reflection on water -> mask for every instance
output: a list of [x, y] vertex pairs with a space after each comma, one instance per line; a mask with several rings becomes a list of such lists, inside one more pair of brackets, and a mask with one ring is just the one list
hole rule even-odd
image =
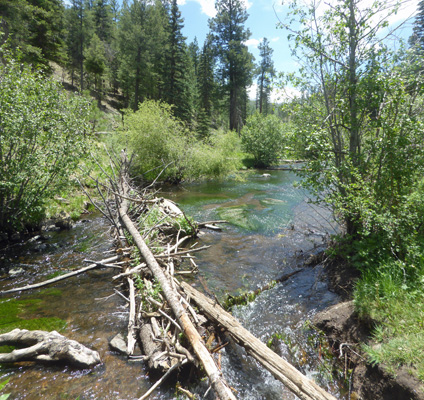
[[[178, 203], [189, 214], [199, 221], [214, 220], [224, 218], [232, 222], [221, 232], [206, 231], [197, 241], [213, 246], [196, 255], [203, 283], [219, 297], [257, 288], [296, 269], [301, 260], [320, 249], [327, 234], [334, 232], [330, 216], [323, 210], [313, 209], [306, 203], [307, 193], [292, 186], [297, 177], [288, 171], [271, 171], [271, 177], [265, 179], [260, 173], [249, 175], [246, 181], [209, 182], [192, 184], [166, 190], [165, 195]], [[11, 377], [5, 392], [12, 393], [11, 399], [96, 399], [134, 399], [140, 397], [151, 384], [141, 363], [130, 363], [123, 357], [109, 350], [108, 342], [117, 332], [125, 333], [127, 322], [127, 306], [120, 297], [113, 296], [112, 273], [95, 271], [62, 282], [54, 286], [55, 291], [39, 290], [14, 296], [19, 299], [42, 299], [43, 306], [31, 311], [31, 318], [42, 318], [56, 317], [68, 322], [63, 334], [100, 352], [103, 363], [91, 370], [75, 370], [66, 366], [52, 366], [25, 364], [0, 369], [0, 377]], [[283, 333], [301, 346], [308, 340], [302, 329], [304, 321], [317, 311], [337, 301], [321, 278], [321, 269], [306, 269], [285, 282], [262, 294], [250, 305], [234, 309], [235, 316], [253, 333], [266, 342], [276, 333]], [[0, 255], [0, 266], [9, 269], [21, 269], [25, 272], [13, 280], [3, 277], [0, 281], [0, 288], [5, 289], [47, 279], [51, 274], [84, 266], [84, 258], [97, 260], [105, 257], [104, 252], [112, 246], [106, 233], [108, 228], [100, 217], [96, 217], [90, 222], [81, 222], [69, 232], [49, 233], [50, 238], [25, 246], [15, 246]], [[294, 399], [270, 374], [260, 367], [239, 348], [228, 346], [222, 352], [223, 371], [231, 386], [237, 389], [239, 399]], [[162, 388], [153, 397], [157, 399], [175, 399], [173, 388]], [[301, 367], [307, 374], [314, 374], [315, 365], [313, 358]], [[290, 360], [293, 351], [282, 346], [281, 353]], [[192, 283], [201, 288], [201, 282], [195, 277]], [[22, 313], [21, 318], [30, 318], [28, 314]]]

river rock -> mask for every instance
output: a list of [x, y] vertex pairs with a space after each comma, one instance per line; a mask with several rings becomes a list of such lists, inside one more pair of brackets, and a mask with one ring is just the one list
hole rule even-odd
[[117, 334], [109, 343], [109, 345], [111, 349], [127, 355], [127, 346], [124, 338], [122, 334]]
[[55, 226], [61, 229], [65, 229], [67, 230], [71, 229], [74, 225], [74, 223], [72, 219], [69, 214], [63, 211], [62, 211], [56, 219], [55, 217]]
[[264, 177], [271, 177], [271, 174], [267, 173], [265, 173], [260, 176]]

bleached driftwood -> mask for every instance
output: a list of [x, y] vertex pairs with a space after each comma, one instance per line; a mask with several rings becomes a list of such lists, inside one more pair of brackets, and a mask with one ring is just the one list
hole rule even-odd
[[[192, 323], [183, 306], [179, 301], [179, 296], [177, 292], [172, 286], [169, 280], [155, 258], [155, 257], [145, 242], [131, 219], [127, 214], [128, 208], [128, 201], [124, 198], [118, 210], [121, 222], [133, 239], [135, 244], [143, 257], [148, 267], [160, 285], [164, 295], [176, 318], [179, 324], [182, 328], [196, 355], [200, 361], [205, 371], [209, 378], [210, 383], [220, 400], [235, 400], [234, 395], [224, 382], [220, 372], [217, 367], [211, 355], [205, 346], [198, 332]], [[128, 188], [125, 177], [121, 175], [119, 192], [124, 196], [127, 197]]]
[[0, 335], [0, 345], [10, 345], [19, 347], [26, 346], [23, 348], [16, 349], [9, 353], [0, 353], [0, 363], [10, 363], [22, 361], [36, 361], [51, 362], [64, 361], [73, 365], [85, 368], [91, 367], [101, 362], [99, 353], [89, 349], [76, 341], [68, 339], [55, 331], [49, 332], [37, 330], [32, 331], [15, 329], [13, 331]]
[[85, 272], [93, 269], [98, 268], [104, 264], [112, 262], [118, 260], [120, 256], [114, 256], [107, 259], [91, 264], [86, 267], [79, 269], [63, 275], [58, 276], [54, 278], [41, 282], [29, 285], [22, 287], [15, 288], [3, 291], [0, 291], [0, 295], [8, 294], [17, 292], [21, 291], [25, 291], [35, 289], [49, 285], [71, 277], [76, 276]]
[[184, 291], [199, 307], [207, 316], [225, 328], [238, 344], [245, 347], [247, 353], [253, 357], [259, 362], [299, 398], [303, 400], [336, 400], [333, 396], [325, 391], [314, 382], [305, 376], [289, 363], [274, 352], [242, 326], [234, 317], [219, 306], [216, 301], [210, 299], [185, 282], [181, 282], [181, 286]]

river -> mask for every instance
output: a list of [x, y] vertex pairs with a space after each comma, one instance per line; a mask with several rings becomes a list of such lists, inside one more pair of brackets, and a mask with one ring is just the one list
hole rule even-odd
[[[197, 241], [212, 247], [196, 255], [200, 278], [196, 276], [189, 281], [202, 290], [204, 285], [221, 299], [227, 294], [235, 295], [255, 289], [298, 269], [309, 256], [322, 250], [327, 235], [334, 233], [337, 228], [328, 211], [307, 204], [308, 193], [292, 184], [298, 179], [294, 173], [286, 171], [266, 171], [272, 175], [264, 178], [261, 171], [246, 174], [243, 180], [237, 179], [220, 182], [205, 182], [164, 189], [164, 195], [175, 201], [190, 215], [199, 221], [226, 219], [231, 223], [224, 225], [222, 232], [204, 231]], [[137, 399], [152, 385], [141, 363], [127, 362], [126, 358], [110, 350], [107, 343], [117, 332], [125, 333], [127, 313], [125, 302], [117, 296], [113, 296], [112, 272], [97, 271], [64, 281], [50, 288], [0, 299], [4, 315], [12, 308], [16, 314], [11, 326], [0, 312], [0, 329], [6, 330], [18, 321], [24, 327], [47, 327], [61, 329], [63, 334], [100, 352], [103, 363], [91, 370], [78, 370], [62, 365], [51, 366], [23, 363], [16, 366], [1, 366], [0, 381], [8, 377], [10, 380], [3, 392], [12, 394], [10, 399]], [[343, 398], [343, 390], [338, 383], [329, 381], [319, 354], [316, 335], [304, 325], [317, 312], [337, 302], [337, 296], [329, 291], [321, 266], [305, 268], [288, 280], [261, 294], [247, 306], [234, 306], [233, 313], [247, 329], [265, 342], [272, 340], [274, 349], [308, 375], [315, 378], [338, 398]], [[17, 270], [18, 276], [12, 280], [6, 273], [0, 280], [0, 288], [4, 289], [45, 279], [54, 273], [83, 266], [83, 259], [99, 260], [112, 247], [105, 222], [98, 216], [92, 216], [79, 222], [70, 232], [50, 232], [45, 239], [25, 244], [17, 244], [0, 254], [0, 267]], [[240, 399], [295, 399], [292, 394], [237, 347], [227, 346], [222, 352], [222, 366], [224, 375]], [[172, 387], [162, 387], [153, 398], [172, 399], [176, 397]], [[201, 385], [190, 389], [202, 394], [207, 389]]]

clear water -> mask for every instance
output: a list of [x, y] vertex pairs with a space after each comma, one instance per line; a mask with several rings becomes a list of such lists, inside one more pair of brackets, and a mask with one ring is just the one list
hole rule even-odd
[[[309, 255], [318, 252], [323, 245], [325, 237], [337, 228], [326, 210], [314, 208], [307, 204], [308, 194], [292, 185], [298, 179], [295, 174], [285, 171], [265, 171], [272, 176], [264, 179], [259, 172], [247, 175], [245, 181], [206, 182], [165, 189], [164, 195], [175, 201], [190, 215], [199, 221], [226, 219], [232, 223], [224, 225], [222, 232], [205, 231], [197, 240], [200, 245], [212, 245], [209, 249], [197, 254], [199, 277], [191, 278], [190, 282], [201, 290], [212, 290], [220, 299], [229, 293], [233, 295], [260, 287], [272, 280], [294, 271]], [[67, 320], [67, 326], [63, 334], [100, 352], [103, 363], [92, 370], [79, 371], [65, 366], [37, 366], [25, 364], [0, 369], [0, 377], [11, 377], [5, 392], [12, 393], [12, 399], [96, 399], [135, 399], [141, 396], [152, 383], [142, 363], [130, 363], [123, 357], [109, 350], [108, 342], [117, 332], [125, 333], [128, 313], [123, 300], [113, 295], [112, 272], [93, 272], [63, 282], [53, 287], [61, 291], [53, 296], [41, 290], [10, 296], [16, 298], [43, 299], [44, 308], [40, 308], [32, 317], [53, 316]], [[266, 343], [275, 334], [283, 335], [288, 343], [276, 341], [278, 352], [310, 376], [317, 375], [319, 361], [315, 350], [309, 345], [311, 333], [303, 328], [305, 321], [318, 311], [336, 302], [338, 298], [329, 291], [320, 267], [306, 269], [270, 290], [264, 292], [248, 305], [236, 307], [233, 312], [246, 328]], [[104, 251], [111, 247], [104, 221], [97, 216], [92, 222], [80, 223], [72, 231], [51, 234], [45, 248], [35, 250], [34, 245], [18, 246], [1, 253], [0, 267], [24, 268], [25, 274], [13, 280], [2, 277], [0, 287], [4, 289], [46, 279], [52, 272], [83, 266], [83, 258], [96, 259], [105, 258]], [[239, 399], [294, 399], [293, 395], [238, 347], [228, 346], [222, 351], [221, 362], [223, 372], [230, 385], [235, 388]], [[173, 388], [164, 386], [152, 398], [171, 399], [176, 398]], [[342, 398], [338, 387], [317, 376], [321, 383], [337, 397]], [[193, 391], [203, 394], [208, 387], [196, 387]]]

